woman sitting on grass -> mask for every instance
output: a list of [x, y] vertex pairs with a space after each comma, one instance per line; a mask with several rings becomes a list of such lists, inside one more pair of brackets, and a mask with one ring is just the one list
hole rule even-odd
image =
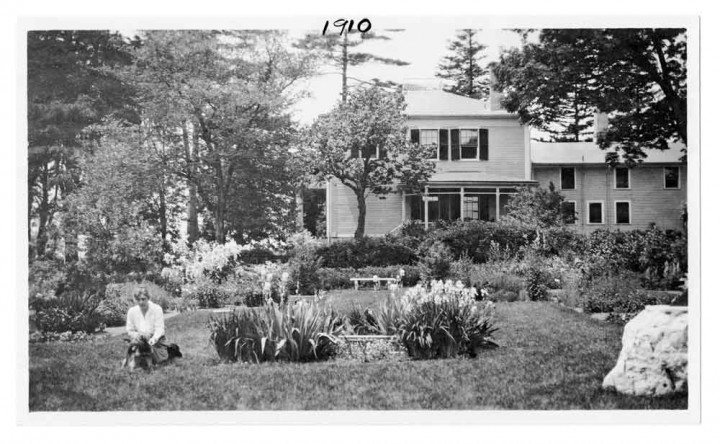
[[149, 300], [149, 293], [145, 287], [140, 287], [135, 292], [133, 296], [138, 305], [130, 308], [127, 315], [126, 330], [130, 337], [132, 342], [138, 342], [145, 339], [151, 347], [153, 363], [158, 364], [167, 361], [169, 357], [168, 348], [168, 344], [165, 339], [164, 317], [162, 308]]

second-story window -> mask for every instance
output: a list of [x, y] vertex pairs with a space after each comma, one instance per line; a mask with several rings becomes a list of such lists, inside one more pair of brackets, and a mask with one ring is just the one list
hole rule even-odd
[[561, 190], [571, 190], [575, 189], [575, 168], [561, 168], [560, 170], [561, 178], [560, 183], [561, 181]]
[[669, 189], [676, 189], [680, 188], [680, 175], [678, 167], [664, 167], [664, 188]]
[[630, 170], [627, 168], [615, 168], [615, 189], [630, 189]]
[[463, 129], [460, 132], [460, 140], [461, 154], [460, 156], [462, 160], [473, 159], [473, 160], [478, 158], [478, 131], [474, 129], [473, 130]]
[[433, 130], [422, 129], [420, 132], [420, 146], [431, 147], [432, 151], [428, 156], [428, 158], [433, 159], [438, 159], [438, 130]]

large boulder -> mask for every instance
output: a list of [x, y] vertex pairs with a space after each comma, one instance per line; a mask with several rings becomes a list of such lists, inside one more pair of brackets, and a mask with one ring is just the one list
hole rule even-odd
[[657, 306], [648, 306], [625, 326], [622, 341], [622, 348], [616, 365], [604, 379], [603, 388], [613, 387], [619, 392], [633, 395], [658, 396], [674, 392], [687, 391], [687, 370], [688, 312], [687, 307], [659, 305]]

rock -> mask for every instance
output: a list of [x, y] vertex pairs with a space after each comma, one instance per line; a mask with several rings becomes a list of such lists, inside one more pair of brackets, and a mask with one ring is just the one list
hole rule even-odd
[[664, 305], [648, 306], [625, 326], [622, 341], [622, 348], [616, 365], [608, 374], [602, 383], [603, 388], [613, 387], [619, 392], [626, 394], [648, 396], [659, 396], [675, 392], [687, 392], [687, 362], [688, 312], [687, 307], [675, 307]]

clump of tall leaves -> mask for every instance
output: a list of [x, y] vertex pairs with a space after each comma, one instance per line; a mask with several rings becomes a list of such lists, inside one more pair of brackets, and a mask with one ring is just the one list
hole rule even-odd
[[454, 283], [450, 282], [433, 281], [429, 289], [419, 286], [409, 290], [403, 297], [410, 308], [404, 315], [398, 330], [400, 341], [404, 344], [411, 358], [424, 359], [448, 358], [464, 355], [474, 357], [480, 349], [497, 347], [491, 336], [497, 329], [493, 323], [493, 303], [477, 303], [475, 299], [476, 293], [473, 288], [465, 288], [461, 282]]
[[210, 319], [211, 340], [221, 358], [234, 361], [259, 363], [269, 361], [283, 361], [304, 362], [326, 360], [336, 353], [337, 336], [344, 330], [342, 319], [335, 314], [319, 307], [313, 303], [299, 303], [282, 306], [273, 303], [259, 308], [242, 308], [229, 314]]

